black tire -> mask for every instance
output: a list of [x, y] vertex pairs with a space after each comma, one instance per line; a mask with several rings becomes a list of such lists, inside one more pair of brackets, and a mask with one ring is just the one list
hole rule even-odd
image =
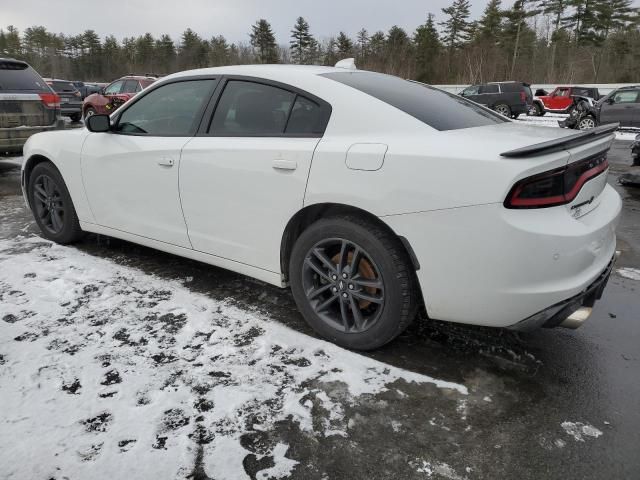
[[84, 114], [84, 118], [85, 120], [90, 116], [94, 115], [98, 112], [92, 107], [89, 107], [85, 109]]
[[516, 113], [512, 114], [512, 119], [517, 119], [520, 115], [520, 113]]
[[493, 110], [499, 113], [508, 118], [510, 118], [512, 114], [511, 109], [507, 104], [503, 103], [499, 103], [495, 105], [494, 104]]
[[[346, 348], [360, 350], [371, 350], [381, 347], [395, 338], [405, 330], [417, 314], [418, 302], [417, 283], [411, 262], [398, 238], [381, 226], [354, 216], [347, 215], [318, 220], [304, 231], [295, 243], [290, 260], [289, 275], [293, 295], [298, 307], [308, 324], [324, 338]], [[336, 264], [327, 248], [317, 246], [340, 241], [354, 246], [354, 250], [345, 254], [344, 270]], [[335, 283], [329, 278], [331, 270], [327, 268], [323, 278], [317, 273], [317, 269], [309, 267], [309, 261], [324, 266], [313, 251], [322, 251], [338, 270], [338, 279]], [[365, 281], [379, 283], [382, 287], [369, 297], [382, 296], [382, 303], [365, 302], [363, 307], [362, 294], [369, 295], [372, 288], [352, 285], [352, 278], [354, 283]], [[329, 288], [318, 300], [308, 299], [308, 292]], [[375, 273], [369, 277], [362, 275], [363, 260], [353, 260], [359, 256], [366, 260], [365, 264]], [[353, 261], [356, 272], [342, 283], [340, 276], [349, 270]], [[325, 303], [331, 296], [335, 297], [324, 312], [318, 313], [320, 303]], [[360, 319], [365, 318], [362, 329], [355, 322], [356, 308], [360, 313]], [[348, 328], [343, 307], [349, 311], [348, 316], [355, 320]], [[316, 284], [309, 288], [309, 282], [320, 282]]]
[[78, 114], [74, 114], [70, 115], [70, 120], [71, 118], [72, 122], [78, 122], [80, 121], [82, 117], [80, 113], [76, 113]]
[[[43, 162], [35, 166], [29, 177], [28, 190], [28, 198], [36, 223], [46, 238], [60, 244], [68, 244], [79, 240], [83, 235], [75, 209], [63, 178], [55, 166], [49, 162]], [[52, 213], [55, 209], [56, 213]]]

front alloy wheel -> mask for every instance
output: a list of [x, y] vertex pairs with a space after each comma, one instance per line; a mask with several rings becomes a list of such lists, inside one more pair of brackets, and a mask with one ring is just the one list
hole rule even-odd
[[27, 189], [29, 204], [39, 227], [45, 237], [58, 243], [64, 244], [71, 243], [81, 238], [83, 234], [70, 196], [63, 179], [56, 167], [51, 162], [43, 162], [36, 165], [30, 173]]
[[51, 178], [48, 174], [40, 174], [35, 180], [33, 184], [34, 194], [33, 206], [41, 227], [48, 232], [54, 235], [60, 234], [64, 228], [65, 216], [65, 210], [61, 194], [60, 189], [55, 180]]
[[596, 123], [593, 117], [589, 116], [587, 116], [580, 120], [578, 125], [578, 129], [583, 130], [594, 128], [596, 125]]

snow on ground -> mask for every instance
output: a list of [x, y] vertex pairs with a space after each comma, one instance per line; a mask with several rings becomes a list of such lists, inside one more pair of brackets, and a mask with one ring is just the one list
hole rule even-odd
[[625, 268], [621, 268], [617, 269], [617, 273], [621, 276], [629, 279], [634, 280], [640, 281], [640, 269], [638, 269], [627, 267], [623, 267]]
[[[548, 113], [541, 117], [521, 115], [516, 121], [530, 125], [560, 128], [557, 121], [565, 119], [568, 115]], [[640, 134], [640, 129], [636, 130], [630, 129], [625, 129], [621, 131], [619, 129], [616, 133], [616, 139], [618, 140], [633, 141], [638, 134]]]
[[12, 156], [8, 157], [0, 156], [0, 162], [1, 162], [14, 165], [21, 166], [23, 161], [23, 157], [21, 156]]
[[[187, 478], [197, 464], [214, 479], [246, 478], [242, 464], [250, 453], [242, 442], [245, 433], [271, 430], [277, 421], [289, 420], [311, 436], [346, 435], [347, 428], [342, 409], [327, 386], [343, 385], [340, 401], [356, 405], [360, 396], [382, 392], [391, 381], [415, 382], [442, 389], [454, 404], [469, 393], [464, 385], [443, 381], [386, 365], [292, 330], [270, 320], [266, 314], [247, 310], [191, 292], [178, 281], [167, 281], [33, 236], [0, 241], [0, 462], [4, 479], [46, 478]], [[261, 445], [260, 459], [270, 458], [269, 466], [258, 472], [257, 478], [285, 478], [298, 463], [287, 456], [288, 444]], [[318, 406], [330, 413], [319, 422], [313, 419]]]
[[597, 438], [603, 434], [603, 432], [591, 425], [580, 422], [572, 422], [566, 421], [562, 422], [561, 426], [565, 431], [569, 435], [573, 437], [575, 441], [584, 442], [585, 437]]

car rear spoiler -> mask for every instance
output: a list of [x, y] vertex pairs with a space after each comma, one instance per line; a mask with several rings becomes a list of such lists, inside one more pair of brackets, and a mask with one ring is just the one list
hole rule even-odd
[[502, 157], [513, 158], [517, 158], [524, 157], [563, 150], [572, 147], [584, 144], [612, 133], [619, 128], [619, 123], [614, 123], [592, 128], [594, 129], [584, 130], [572, 135], [520, 148], [504, 152], [500, 154]]

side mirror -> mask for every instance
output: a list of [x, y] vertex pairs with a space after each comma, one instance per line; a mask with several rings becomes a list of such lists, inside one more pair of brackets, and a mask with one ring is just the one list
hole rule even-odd
[[97, 114], [91, 116], [86, 119], [86, 123], [87, 129], [91, 132], [98, 133], [102, 133], [110, 131], [111, 127], [110, 120], [110, 116], [102, 114]]

